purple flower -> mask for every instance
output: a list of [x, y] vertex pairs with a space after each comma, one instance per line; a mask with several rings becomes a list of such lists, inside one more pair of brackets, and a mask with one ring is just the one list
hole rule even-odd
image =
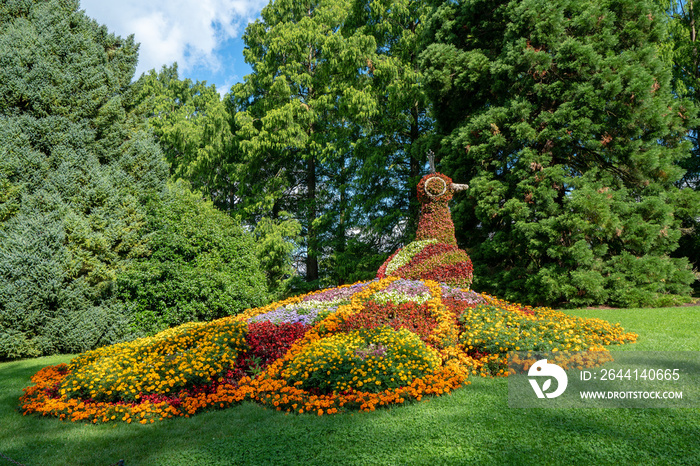
[[349, 301], [353, 295], [363, 290], [370, 282], [366, 282], [362, 283], [359, 283], [346, 287], [328, 289], [306, 296], [302, 301]]
[[421, 280], [413, 280], [401, 279], [393, 282], [382, 291], [389, 292], [396, 292], [407, 297], [415, 297], [429, 292], [428, 288]]
[[268, 321], [275, 324], [284, 323], [302, 323], [307, 325], [311, 325], [324, 318], [337, 310], [337, 306], [329, 306], [319, 302], [317, 306], [302, 305], [290, 305], [285, 307], [281, 307], [269, 312], [252, 317], [249, 321], [254, 322]]
[[355, 355], [364, 361], [367, 357], [375, 357], [380, 358], [385, 356], [387, 351], [387, 347], [381, 344], [376, 344], [372, 343], [363, 349], [359, 348], [355, 350]]
[[443, 298], [452, 298], [457, 300], [464, 301], [470, 304], [485, 304], [486, 300], [482, 296], [482, 295], [471, 290], [464, 290], [443, 285], [441, 286]]

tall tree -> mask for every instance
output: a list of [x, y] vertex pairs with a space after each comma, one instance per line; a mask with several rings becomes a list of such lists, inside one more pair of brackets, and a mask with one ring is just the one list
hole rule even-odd
[[693, 276], [685, 259], [668, 257], [680, 240], [678, 212], [698, 214], [698, 199], [694, 192], [674, 187], [684, 172], [677, 163], [689, 155], [690, 144], [684, 139], [695, 110], [672, 96], [670, 69], [658, 52], [668, 37], [662, 11], [649, 1], [629, 0], [582, 1], [504, 0], [498, 1], [468, 0], [459, 2], [434, 2], [426, 48], [421, 55], [440, 133], [444, 136], [440, 153], [443, 170], [471, 185], [469, 199], [457, 203], [454, 212], [459, 242], [469, 247], [475, 266], [475, 287], [527, 302], [572, 305], [607, 303], [618, 305], [646, 305], [671, 301], [675, 295], [688, 295]]
[[230, 174], [241, 170], [233, 153], [233, 130], [228, 109], [214, 85], [179, 78], [177, 64], [170, 67], [165, 66], [158, 72], [153, 70], [141, 76], [135, 85], [137, 91], [138, 113], [148, 120], [170, 166], [170, 172], [172, 180], [183, 179], [188, 180], [194, 188], [207, 193], [215, 204], [225, 210], [231, 209], [235, 195]]
[[[352, 198], [353, 225], [360, 228], [363, 234], [353, 237], [346, 255], [339, 254], [338, 265], [374, 274], [387, 253], [410, 240], [415, 232], [419, 207], [417, 199], [416, 186], [424, 171], [426, 154], [431, 145], [432, 125], [418, 61], [418, 45], [428, 8], [425, 2], [412, 0], [386, 1], [355, 0], [345, 28], [372, 37], [377, 45], [368, 65], [369, 86], [376, 106], [382, 110], [373, 117], [370, 124], [364, 125], [354, 147], [354, 175], [352, 182], [357, 195]], [[360, 249], [366, 254], [357, 254]]]
[[142, 249], [138, 232], [146, 217], [142, 204], [160, 190], [168, 173], [160, 151], [141, 123], [130, 118], [130, 85], [137, 59], [137, 46], [131, 37], [123, 39], [114, 35], [84, 15], [77, 0], [4, 2], [0, 8], [0, 195], [2, 218], [0, 226], [0, 359], [82, 350], [125, 337], [127, 319], [122, 305], [109, 300], [110, 287], [126, 259]]
[[[697, 9], [699, 7], [694, 0], [673, 0], [661, 3], [667, 7], [667, 14], [671, 17], [668, 26], [671, 40], [664, 50], [672, 62], [673, 66], [672, 85], [679, 99], [689, 99], [696, 103], [700, 103], [700, 46], [698, 34], [700, 34], [700, 20]], [[679, 182], [680, 187], [700, 188], [700, 136], [698, 132], [700, 128], [700, 120], [694, 120], [694, 124], [690, 125], [688, 135], [693, 145], [692, 156], [680, 161], [680, 165], [687, 170]]]
[[244, 162], [236, 134], [233, 107], [229, 99], [222, 100], [214, 85], [179, 78], [177, 64], [170, 67], [165, 66], [158, 72], [153, 70], [141, 76], [134, 86], [137, 104], [135, 111], [147, 120], [170, 166], [170, 177], [173, 182], [184, 178], [195, 189], [212, 200], [219, 209], [228, 213], [237, 223], [244, 219], [255, 233], [257, 258], [267, 278], [268, 288], [275, 296], [284, 293], [288, 280], [295, 274], [291, 264], [293, 251], [299, 230], [299, 223], [282, 213], [277, 213], [275, 218], [245, 216], [238, 204], [248, 205], [239, 192], [240, 184], [249, 178], [250, 171]]
[[[700, 105], [700, 45], [698, 36], [700, 32], [700, 18], [697, 10], [699, 6], [695, 0], [672, 0], [662, 2], [669, 16], [669, 29], [671, 40], [664, 52], [670, 59], [673, 65], [673, 87], [678, 99], [690, 99], [696, 106]], [[680, 161], [679, 165], [686, 170], [685, 174], [677, 183], [681, 189], [688, 187], [700, 191], [700, 119], [694, 119], [689, 125], [688, 137], [693, 145], [690, 157]], [[696, 276], [700, 277], [697, 270], [700, 266], [700, 225], [696, 217], [690, 213], [683, 217], [683, 235], [679, 241], [680, 247], [674, 254], [679, 257], [688, 257], [696, 270]], [[695, 281], [693, 287], [697, 290], [700, 286], [700, 281]]]
[[[335, 216], [341, 226], [346, 217], [344, 197], [348, 195], [344, 175], [352, 148], [351, 137], [357, 134], [358, 122], [367, 119], [377, 111], [370, 93], [365, 88], [368, 59], [375, 47], [373, 38], [358, 34], [344, 34], [343, 27], [351, 3], [346, 0], [301, 1], [274, 0], [262, 10], [260, 19], [249, 25], [244, 36], [246, 47], [244, 54], [253, 71], [242, 84], [235, 86], [232, 91], [241, 149], [249, 172], [238, 190], [242, 208], [249, 215], [276, 217], [282, 211], [295, 212], [302, 225], [305, 275], [308, 282], [317, 282], [319, 278], [319, 259], [330, 240], [323, 235], [320, 226]], [[345, 237], [346, 231], [336, 230], [330, 238]], [[334, 203], [340, 211], [329, 209]]]

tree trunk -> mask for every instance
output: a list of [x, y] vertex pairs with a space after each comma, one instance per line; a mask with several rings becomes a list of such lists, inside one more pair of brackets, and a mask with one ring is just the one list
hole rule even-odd
[[316, 217], [316, 164], [315, 155], [311, 155], [308, 160], [307, 167], [307, 200], [308, 204], [307, 217], [307, 247], [306, 270], [306, 277], [308, 283], [319, 279], [318, 263], [318, 244], [317, 233], [313, 224]]

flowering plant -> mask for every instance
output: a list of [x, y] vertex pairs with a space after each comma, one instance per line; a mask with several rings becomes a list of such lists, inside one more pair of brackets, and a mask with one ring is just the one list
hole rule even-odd
[[263, 369], [281, 357], [287, 352], [294, 342], [301, 338], [311, 326], [299, 322], [291, 323], [281, 323], [275, 324], [269, 321], [257, 322], [251, 321], [248, 326], [248, 332], [246, 336], [247, 351], [239, 353], [236, 363], [236, 368], [240, 370], [240, 377], [245, 372], [250, 372], [253, 368], [256, 372]]
[[[443, 394], [469, 383], [468, 375], [507, 375], [504, 362], [506, 350], [556, 350], [564, 354], [579, 349], [593, 355], [584, 361], [568, 361], [577, 364], [599, 364], [609, 356], [603, 345], [631, 342], [637, 337], [601, 320], [572, 318], [547, 308], [532, 308], [428, 280], [406, 280], [393, 277], [305, 295], [208, 323], [193, 323], [170, 329], [152, 337], [102, 348], [77, 356], [70, 364], [44, 368], [34, 376], [20, 401], [24, 413], [38, 413], [76, 421], [106, 422], [117, 421], [146, 423], [175, 416], [188, 416], [205, 409], [222, 409], [247, 399], [282, 410], [323, 414], [351, 410], [371, 411], [378, 407]], [[301, 303], [337, 307], [316, 323], [276, 322], [259, 317], [282, 308], [294, 308]], [[396, 301], [377, 302], [376, 296], [397, 296]], [[524, 368], [533, 361], [526, 359], [521, 362]], [[421, 303], [405, 298], [421, 297]]]
[[70, 373], [60, 382], [59, 393], [69, 398], [86, 399], [97, 401], [135, 401], [145, 394], [166, 395], [201, 384], [224, 373], [227, 368], [232, 366], [238, 354], [245, 347], [244, 337], [246, 326], [229, 320], [220, 320], [209, 323], [189, 323], [160, 333], [153, 337], [101, 348], [83, 354], [74, 359], [68, 367]]
[[429, 245], [438, 243], [437, 239], [432, 238], [425, 240], [411, 242], [405, 247], [397, 251], [397, 254], [393, 256], [391, 260], [387, 262], [385, 273], [387, 275], [391, 275], [398, 269], [408, 264], [413, 258], [416, 255]]
[[440, 243], [457, 246], [453, 223], [448, 205], [453, 196], [451, 188], [452, 179], [440, 173], [434, 173], [425, 176], [420, 180], [417, 190], [418, 199], [421, 203], [421, 209], [419, 223], [416, 235], [416, 241], [435, 239]]
[[381, 304], [375, 301], [368, 301], [362, 310], [346, 317], [340, 325], [339, 330], [345, 332], [363, 329], [371, 329], [383, 326], [388, 326], [394, 329], [405, 329], [411, 331], [426, 342], [437, 325], [437, 321], [429, 305], [410, 302], [399, 304], [391, 302]]
[[432, 373], [439, 364], [439, 358], [436, 352], [431, 350], [413, 333], [404, 329], [398, 331], [384, 326], [371, 329], [357, 330], [320, 339], [307, 346], [290, 361], [282, 371], [281, 375], [292, 385], [307, 390], [315, 389], [320, 393], [337, 393], [358, 390], [375, 393], [408, 385], [415, 379]]
[[467, 288], [471, 285], [473, 274], [473, 267], [471, 261], [466, 253], [455, 246], [439, 243], [426, 245], [419, 253], [414, 255], [411, 261], [395, 270], [394, 275], [409, 279], [433, 280], [450, 285], [454, 287]]

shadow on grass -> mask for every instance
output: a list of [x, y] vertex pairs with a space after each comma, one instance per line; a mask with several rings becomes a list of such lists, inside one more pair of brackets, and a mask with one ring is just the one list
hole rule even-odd
[[[406, 454], [422, 455], [421, 464], [661, 464], [696, 464], [700, 454], [700, 447], [696, 440], [700, 433], [698, 409], [661, 410], [603, 409], [551, 410], [535, 409], [511, 409], [507, 407], [507, 388], [504, 380], [478, 382], [443, 399], [435, 400], [435, 411], [432, 415], [440, 421], [431, 426], [434, 430], [426, 434], [422, 443], [415, 442]], [[411, 434], [406, 432], [409, 426], [399, 422], [383, 426], [383, 433], [391, 438], [408, 440]], [[428, 407], [416, 407], [416, 418], [423, 416]]]

